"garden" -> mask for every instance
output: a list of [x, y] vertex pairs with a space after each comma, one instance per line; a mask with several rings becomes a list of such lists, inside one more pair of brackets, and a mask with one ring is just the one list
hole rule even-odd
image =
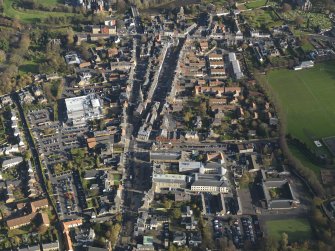
[[298, 10], [292, 10], [290, 11], [281, 13], [282, 18], [289, 21], [294, 22], [296, 21], [297, 17], [302, 17], [303, 21], [303, 23], [300, 28], [313, 28], [320, 27], [320, 29], [329, 29], [332, 27], [332, 23], [330, 19], [326, 14], [318, 13], [306, 12]]
[[257, 10], [243, 12], [241, 15], [242, 15], [247, 22], [252, 28], [259, 29], [270, 29], [270, 28], [282, 25], [284, 23], [277, 16], [273, 10], [269, 9], [265, 10], [261, 9], [255, 9]]

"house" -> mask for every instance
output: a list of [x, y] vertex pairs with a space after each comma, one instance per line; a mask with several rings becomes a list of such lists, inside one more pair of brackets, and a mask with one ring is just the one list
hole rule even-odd
[[[37, 212], [41, 209], [49, 207], [48, 206], [48, 200], [46, 199], [42, 199], [36, 201], [30, 202], [30, 208], [31, 212], [28, 214], [15, 218], [7, 220], [6, 224], [9, 229], [14, 229], [19, 228], [23, 226], [29, 225], [33, 219], [35, 219], [36, 216], [40, 217], [40, 222], [46, 226], [50, 226], [50, 222], [47, 214], [43, 213], [44, 212], [39, 213]], [[20, 208], [21, 207], [19, 203], [18, 208]], [[26, 206], [22, 204], [22, 208]]]
[[220, 54], [210, 53], [208, 56], [209, 60], [212, 61], [222, 61], [223, 57], [222, 54]]
[[179, 202], [184, 201], [182, 202], [190, 201], [191, 199], [191, 195], [188, 194], [183, 192], [175, 192], [174, 195], [174, 200], [175, 202]]
[[65, 243], [67, 251], [74, 251], [73, 246], [71, 238], [69, 234], [70, 229], [75, 227], [83, 225], [82, 224], [82, 219], [79, 219], [75, 220], [71, 220], [66, 222], [62, 222], [63, 234], [64, 232], [65, 239]]
[[50, 225], [50, 221], [48, 215], [45, 213], [43, 212], [37, 215], [39, 215], [39, 220], [42, 226], [43, 225], [47, 227], [51, 226]]
[[202, 241], [202, 237], [200, 232], [192, 232], [194, 233], [190, 233], [188, 240], [189, 245], [195, 247], [197, 247], [201, 245]]
[[99, 119], [103, 117], [102, 111], [103, 107], [103, 105], [102, 101], [98, 95], [93, 93], [85, 96], [74, 97], [65, 99], [65, 102], [67, 111], [67, 115], [68, 121], [71, 121], [74, 125], [84, 124], [89, 120]]
[[193, 183], [191, 185], [191, 191], [199, 192], [220, 193], [228, 193], [230, 189], [228, 181], [224, 179], [221, 179], [221, 176], [214, 175], [208, 174], [195, 174]]
[[184, 172], [198, 172], [202, 166], [203, 166], [201, 162], [185, 161], [180, 161], [179, 164], [179, 172], [183, 173]]
[[48, 201], [45, 197], [44, 199], [37, 200], [30, 203], [30, 207], [32, 212], [36, 212], [41, 209], [48, 208], [49, 204], [48, 205]]
[[312, 9], [312, 4], [310, 0], [295, 0], [296, 3], [299, 8], [303, 11], [308, 11]]
[[305, 61], [301, 62], [301, 64], [297, 66], [294, 67], [294, 70], [300, 70], [304, 69], [313, 68], [314, 66], [314, 62], [310, 60], [311, 61]]
[[107, 54], [109, 58], [113, 57], [118, 55], [118, 49], [116, 48], [110, 48], [107, 50]]
[[75, 64], [79, 65], [80, 64], [80, 60], [77, 54], [75, 53], [71, 53], [66, 55], [65, 56], [65, 60], [68, 65], [72, 65]]
[[250, 160], [251, 160], [249, 164], [249, 168], [248, 171], [251, 172], [256, 172], [261, 170], [261, 167], [257, 158], [257, 155], [256, 154], [252, 154], [251, 156], [250, 154]]
[[208, 50], [209, 47], [208, 42], [207, 40], [202, 40], [200, 43], [200, 48], [203, 53], [205, 51]]
[[184, 226], [186, 230], [195, 230], [197, 228], [198, 224], [197, 220], [196, 222], [193, 215], [191, 216], [183, 217], [181, 221], [181, 225], [183, 225]]
[[36, 246], [29, 246], [26, 248], [19, 248], [18, 251], [40, 251], [41, 250], [39, 245], [34, 245]]
[[79, 64], [79, 68], [86, 68], [91, 66], [91, 63], [89, 62], [83, 62]]
[[84, 250], [89, 251], [108, 251], [108, 249], [107, 248], [103, 248], [97, 247], [89, 246]]
[[239, 144], [238, 146], [237, 144], [238, 150], [238, 151], [240, 154], [243, 153], [252, 153], [254, 151], [254, 147], [253, 144]]
[[94, 25], [92, 26], [91, 27], [91, 31], [93, 35], [98, 34], [111, 35], [115, 35], [117, 31], [116, 25]]
[[59, 243], [57, 240], [56, 242], [50, 243], [48, 243], [42, 244], [42, 247], [43, 251], [56, 251], [60, 250]]
[[179, 232], [177, 230], [174, 234], [173, 239], [173, 244], [177, 245], [178, 246], [182, 246], [186, 245], [187, 237], [186, 239], [186, 234], [183, 232]]
[[150, 161], [158, 162], [163, 163], [178, 163], [181, 158], [181, 153], [175, 152], [150, 152]]
[[2, 170], [5, 170], [9, 168], [13, 167], [21, 163], [22, 161], [23, 163], [23, 158], [21, 157], [13, 157], [15, 158], [8, 159], [3, 161], [2, 164]]
[[186, 175], [172, 174], [153, 174], [152, 180], [154, 189], [158, 192], [162, 189], [173, 189], [186, 188]]
[[32, 219], [34, 219], [36, 215], [36, 213], [32, 213], [30, 214], [16, 218], [8, 220], [7, 219], [7, 223], [6, 221], [7, 226], [10, 230], [19, 228], [23, 226], [29, 225], [31, 223]]
[[97, 144], [96, 138], [94, 137], [90, 137], [92, 138], [87, 138], [86, 142], [87, 140], [87, 145], [89, 149], [93, 149]]
[[1, 98], [1, 102], [3, 106], [7, 105], [12, 104], [12, 100], [10, 96], [11, 95], [5, 95], [7, 96], [2, 96]]
[[224, 61], [222, 60], [220, 61], [210, 61], [210, 68], [215, 68], [213, 69], [219, 68], [223, 68], [224, 66]]
[[239, 61], [236, 58], [236, 54], [234, 53], [230, 53], [228, 54], [229, 58], [230, 63], [231, 62], [236, 79], [240, 79], [244, 76], [242, 71], [241, 70]]
[[267, 173], [263, 170], [261, 170], [262, 183], [261, 183], [265, 200], [266, 206], [267, 209], [272, 210], [289, 209], [297, 207], [301, 202], [297, 199], [290, 183], [287, 179], [279, 178], [267, 177]]

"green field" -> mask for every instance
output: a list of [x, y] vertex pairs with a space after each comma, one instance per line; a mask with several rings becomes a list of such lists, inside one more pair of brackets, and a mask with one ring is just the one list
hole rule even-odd
[[41, 4], [47, 6], [52, 6], [56, 5], [60, 3], [62, 3], [62, 1], [56, 0], [39, 0], [35, 1], [39, 4]]
[[[13, 0], [4, 0], [3, 7], [3, 11], [4, 15], [13, 18], [20, 20], [26, 23], [31, 23], [38, 22], [46, 18], [51, 16], [55, 17], [59, 17], [72, 16], [77, 14], [70, 13], [54, 12], [50, 12], [35, 10], [30, 10], [24, 9], [26, 10], [20, 10], [13, 7]], [[49, 0], [45, 2], [50, 4], [53, 2], [58, 2], [55, 0]]]
[[285, 232], [288, 236], [289, 240], [289, 242], [301, 241], [306, 240], [311, 238], [311, 227], [308, 221], [304, 219], [290, 219], [286, 220], [277, 220], [267, 221], [266, 224], [268, 235], [278, 240], [280, 240], [283, 232]]
[[296, 18], [300, 15], [302, 17], [304, 21], [302, 25], [302, 28], [307, 28], [308, 21], [309, 19], [309, 26], [310, 28], [320, 26], [321, 29], [330, 29], [332, 26], [332, 22], [330, 18], [325, 14], [319, 13], [306, 12], [299, 10], [292, 10], [290, 11], [285, 13], [281, 13], [281, 15], [284, 19], [293, 23], [294, 23]]
[[291, 152], [297, 159], [301, 161], [301, 162], [304, 166], [309, 168], [310, 169], [315, 173], [318, 178], [320, 178], [320, 166], [317, 165], [313, 163], [313, 161], [308, 158], [305, 154], [298, 149], [298, 147], [291, 145], [289, 145], [289, 148]]
[[254, 1], [251, 1], [245, 4], [246, 8], [248, 9], [252, 9], [261, 7], [265, 5], [266, 1], [267, 0], [258, 0]]
[[248, 24], [252, 27], [257, 29], [265, 27], [269, 28], [281, 25], [283, 23], [276, 15], [273, 10], [254, 9], [256, 10], [242, 12], [243, 17], [245, 18]]
[[268, 83], [272, 86], [274, 90], [278, 95], [282, 106], [286, 114], [288, 124], [287, 132], [304, 142], [310, 147], [315, 148], [313, 141], [323, 139], [321, 138], [335, 135], [335, 100], [334, 96], [335, 86], [335, 62], [327, 62], [325, 63], [317, 64], [314, 68], [300, 71], [288, 70], [278, 70], [270, 72], [267, 78]]

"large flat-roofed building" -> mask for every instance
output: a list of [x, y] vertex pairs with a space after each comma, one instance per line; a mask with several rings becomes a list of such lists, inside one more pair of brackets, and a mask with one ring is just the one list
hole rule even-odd
[[179, 164], [179, 172], [197, 172], [199, 171], [201, 167], [203, 167], [202, 163], [201, 162], [187, 161], [180, 161]]
[[223, 180], [220, 176], [213, 175], [199, 174], [195, 174], [194, 182], [192, 183], [191, 188], [192, 191], [200, 192], [219, 193], [228, 193], [230, 189], [229, 188], [229, 184], [227, 180]]
[[2, 170], [6, 170], [7, 169], [15, 166], [21, 163], [22, 161], [23, 163], [23, 158], [21, 157], [13, 157], [15, 158], [8, 159], [3, 161], [2, 166]]
[[179, 162], [179, 161], [181, 158], [181, 153], [175, 152], [176, 153], [170, 152], [150, 152], [150, 161], [159, 162], [171, 163], [174, 162]]
[[90, 120], [99, 119], [103, 117], [102, 110], [103, 106], [102, 101], [98, 95], [94, 94], [89, 94], [89, 95], [77, 97], [69, 98], [65, 99], [66, 106], [67, 110], [67, 116], [69, 121], [73, 122], [74, 125], [85, 124], [86, 122]]
[[240, 64], [236, 57], [236, 54], [234, 53], [229, 53], [228, 55], [230, 63], [231, 62], [234, 74], [236, 78], [236, 79], [240, 79], [244, 76], [242, 70], [241, 72]]
[[186, 180], [187, 176], [186, 175], [172, 174], [153, 174], [153, 176], [152, 180], [155, 187], [155, 191], [158, 192], [162, 189], [172, 189], [185, 188], [186, 186]]

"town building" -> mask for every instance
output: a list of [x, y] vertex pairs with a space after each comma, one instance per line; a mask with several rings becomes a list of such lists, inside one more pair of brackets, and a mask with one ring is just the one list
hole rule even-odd
[[77, 97], [69, 98], [65, 99], [65, 102], [67, 110], [67, 115], [68, 121], [74, 123], [72, 124], [77, 125], [86, 124], [87, 121], [92, 120], [99, 119], [103, 118], [102, 109], [103, 111], [103, 105], [102, 101], [98, 95], [96, 94], [89, 94], [89, 95]]
[[186, 188], [186, 181], [187, 177], [186, 175], [172, 174], [153, 174], [153, 178], [152, 178], [154, 189], [156, 192], [160, 192], [161, 189], [173, 189]]
[[8, 159], [3, 161], [2, 164], [2, 170], [5, 170], [9, 168], [13, 167], [21, 163], [22, 161], [23, 163], [23, 158], [21, 157], [13, 157], [15, 158]]

